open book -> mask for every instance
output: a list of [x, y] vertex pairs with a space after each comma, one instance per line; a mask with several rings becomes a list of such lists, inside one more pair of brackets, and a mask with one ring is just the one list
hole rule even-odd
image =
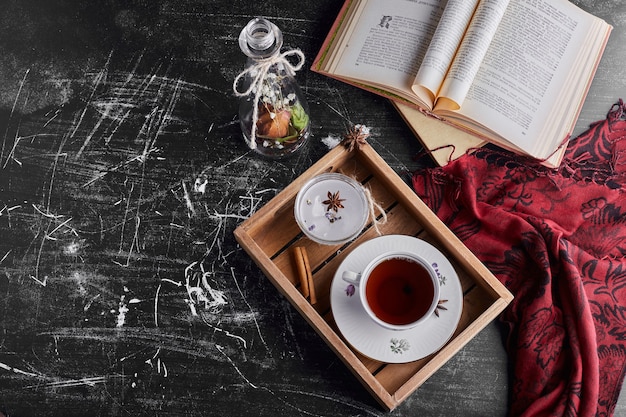
[[473, 136], [469, 141], [489, 141], [505, 148], [533, 157], [550, 166], [558, 166], [581, 109], [612, 28], [608, 23], [563, 0], [346, 0], [334, 24], [312, 66], [312, 70], [358, 86], [394, 100], [408, 122], [420, 120], [404, 106], [412, 107], [427, 115], [444, 121]]

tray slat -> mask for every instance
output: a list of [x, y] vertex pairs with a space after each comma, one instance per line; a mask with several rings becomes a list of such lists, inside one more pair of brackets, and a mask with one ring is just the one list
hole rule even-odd
[[[502, 311], [514, 297], [506, 289], [395, 173], [368, 144], [350, 153], [341, 146], [332, 150], [236, 229], [234, 233], [237, 240], [268, 278], [315, 330], [381, 405], [390, 410], [396, 407]], [[368, 358], [351, 348], [341, 335], [334, 321], [330, 305], [330, 287], [336, 270], [345, 257], [360, 244], [377, 236], [379, 232], [383, 234], [402, 234], [421, 238], [436, 246], [448, 257], [459, 276], [464, 294], [462, 315], [454, 335], [443, 348], [426, 358], [405, 364], [387, 364]], [[318, 244], [310, 240], [299, 230], [293, 215], [293, 206], [296, 194], [309, 179], [324, 172], [339, 172], [354, 178], [367, 188], [376, 202], [386, 211], [387, 223], [378, 223], [378, 232], [374, 226], [372, 218], [359, 236], [349, 244], [333, 246]], [[317, 303], [312, 306], [299, 291], [299, 281], [292, 254], [294, 246], [306, 247], [313, 274]]]

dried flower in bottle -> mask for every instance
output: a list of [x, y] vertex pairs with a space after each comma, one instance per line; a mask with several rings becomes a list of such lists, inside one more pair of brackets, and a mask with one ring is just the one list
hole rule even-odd
[[289, 111], [284, 109], [275, 111], [270, 107], [263, 107], [260, 112], [257, 124], [259, 135], [273, 139], [283, 138], [288, 135], [290, 126], [291, 114]]

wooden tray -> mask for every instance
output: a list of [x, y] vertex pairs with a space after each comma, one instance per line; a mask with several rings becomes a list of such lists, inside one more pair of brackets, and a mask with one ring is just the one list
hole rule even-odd
[[[382, 406], [389, 410], [394, 409], [501, 312], [514, 297], [437, 217], [414, 192], [384, 161], [368, 144], [349, 153], [343, 146], [336, 147], [233, 231], [237, 240], [275, 286], [303, 316]], [[440, 350], [421, 360], [402, 364], [388, 364], [369, 359], [351, 348], [336, 327], [330, 306], [330, 286], [337, 267], [353, 248], [377, 235], [370, 218], [369, 224], [355, 240], [342, 246], [329, 246], [317, 244], [305, 237], [296, 224], [293, 213], [293, 206], [296, 194], [309, 178], [326, 172], [339, 172], [355, 178], [371, 191], [373, 197], [387, 212], [388, 221], [379, 227], [381, 234], [401, 234], [415, 236], [430, 242], [449, 258], [459, 276], [464, 294], [462, 315], [458, 327], [449, 342]], [[296, 245], [307, 248], [318, 302], [312, 306], [299, 291], [300, 282], [291, 251]]]

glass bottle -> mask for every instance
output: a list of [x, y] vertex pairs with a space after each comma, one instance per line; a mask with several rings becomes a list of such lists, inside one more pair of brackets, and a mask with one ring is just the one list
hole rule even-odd
[[[304, 62], [304, 56], [300, 50], [291, 50], [281, 54], [283, 39], [282, 33], [278, 27], [266, 19], [254, 18], [244, 27], [239, 36], [239, 44], [242, 51], [248, 58], [246, 68], [235, 80], [233, 88], [240, 99], [239, 115], [243, 136], [250, 147], [260, 153], [272, 157], [281, 157], [293, 153], [303, 145], [308, 138], [310, 130], [309, 107], [295, 78], [295, 71], [301, 68]], [[287, 58], [294, 55], [300, 60], [294, 66]]]

